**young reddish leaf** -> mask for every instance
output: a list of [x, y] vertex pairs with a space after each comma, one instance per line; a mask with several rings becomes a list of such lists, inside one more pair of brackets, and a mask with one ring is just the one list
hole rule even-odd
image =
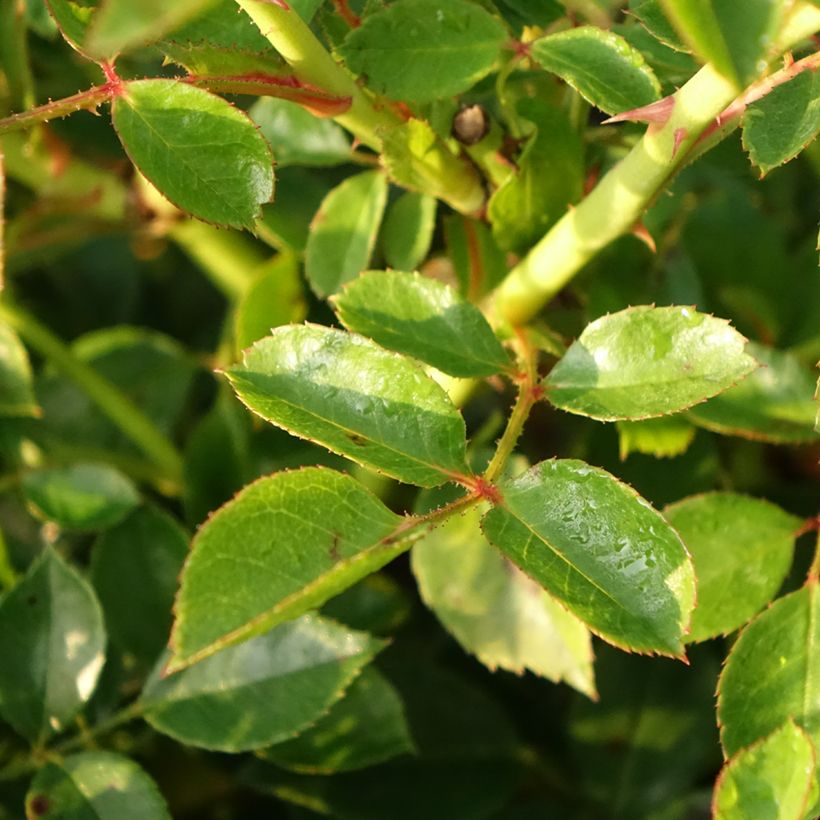
[[420, 365], [400, 355], [390, 353], [363, 337], [316, 325], [281, 327], [246, 351], [243, 362], [226, 373], [238, 395], [247, 406], [263, 418], [303, 438], [311, 439], [361, 464], [372, 467], [405, 482], [429, 487], [439, 485], [466, 472], [465, 422], [442, 388], [429, 377]]
[[747, 341], [724, 320], [705, 315], [687, 307], [635, 307], [600, 318], [588, 326], [544, 381], [549, 401], [560, 409], [601, 420], [636, 420], [678, 412], [727, 389], [758, 367], [757, 362], [743, 351]]
[[299, 471], [278, 473], [249, 485], [211, 517], [197, 533], [183, 571], [175, 609], [176, 616], [171, 641], [174, 652], [170, 668], [180, 668], [269, 629], [321, 604], [393, 559], [408, 547], [390, 538], [402, 520], [352, 478], [325, 468], [306, 468]]
[[180, 81], [157, 79], [126, 82], [112, 105], [113, 122], [125, 149], [136, 166], [163, 195], [180, 208], [205, 221], [238, 228], [252, 228], [261, 211], [261, 205], [271, 200], [273, 193], [273, 158], [267, 144], [246, 115], [221, 98]]
[[630, 651], [683, 657], [683, 641], [695, 603], [695, 578], [692, 563], [680, 539], [658, 512], [632, 490], [605, 471], [574, 460], [545, 460], [518, 478], [499, 484], [500, 502], [483, 519], [483, 529], [489, 540], [514, 562], [605, 640]]

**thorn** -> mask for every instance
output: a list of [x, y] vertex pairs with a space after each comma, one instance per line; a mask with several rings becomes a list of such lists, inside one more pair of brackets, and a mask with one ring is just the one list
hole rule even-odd
[[619, 123], [625, 121], [642, 122], [663, 126], [669, 120], [675, 105], [675, 96], [667, 96], [660, 100], [645, 106], [629, 110], [613, 116], [603, 121], [603, 125]]
[[657, 253], [657, 249], [656, 242], [643, 222], [639, 222], [632, 228], [632, 235], [634, 236], [646, 245], [652, 253]]
[[677, 128], [674, 134], [674, 143], [672, 157], [675, 157], [681, 145], [688, 135], [687, 129], [683, 128]]

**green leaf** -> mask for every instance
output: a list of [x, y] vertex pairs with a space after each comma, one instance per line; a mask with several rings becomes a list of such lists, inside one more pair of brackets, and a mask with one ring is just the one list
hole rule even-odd
[[712, 493], [693, 497], [669, 506], [664, 511], [665, 517], [681, 536], [692, 557], [698, 582], [698, 597], [688, 641], [699, 641], [729, 633], [743, 625], [772, 600], [786, 576], [792, 563], [795, 535], [801, 524], [800, 520], [767, 501], [730, 493]]
[[790, 354], [750, 343], [747, 350], [763, 366], [738, 385], [706, 403], [688, 411], [688, 416], [698, 425], [715, 432], [775, 443], [803, 443], [817, 438], [814, 428], [816, 406], [813, 400], [814, 380], [809, 370], [803, 367], [797, 358]]
[[629, 0], [629, 13], [635, 16], [651, 34], [664, 44], [678, 51], [689, 51], [682, 41], [675, 28], [664, 11], [662, 5], [662, 0]]
[[820, 131], [820, 77], [816, 71], [805, 70], [792, 80], [776, 88], [764, 97], [748, 107], [743, 119], [743, 148], [749, 152], [752, 163], [758, 167], [763, 175], [794, 158], [815, 139]]
[[252, 483], [211, 517], [196, 534], [182, 576], [171, 643], [175, 653], [171, 667], [186, 665], [246, 639], [316, 607], [393, 559], [408, 547], [390, 538], [403, 519], [388, 510], [377, 498], [350, 477], [324, 468], [305, 468], [298, 471], [278, 473]]
[[709, 62], [739, 88], [745, 87], [765, 70], [765, 61], [780, 29], [787, 9], [791, 4], [785, 0], [746, 0], [742, 4], [732, 0], [662, 0], [663, 7], [683, 38], [704, 62]]
[[62, 527], [79, 530], [102, 530], [113, 526], [123, 519], [140, 501], [139, 493], [133, 483], [116, 469], [104, 464], [76, 463], [66, 467], [45, 468], [28, 472], [24, 475], [22, 485], [25, 497], [34, 514], [42, 520], [54, 522]]
[[369, 632], [378, 635], [385, 635], [394, 632], [407, 621], [412, 609], [412, 603], [409, 593], [396, 580], [384, 573], [375, 573], [368, 576], [326, 603], [320, 613], [352, 628]]
[[618, 35], [592, 26], [584, 26], [537, 39], [531, 46], [532, 57], [546, 70], [559, 76], [593, 105], [610, 114], [616, 114], [654, 102], [662, 96], [660, 84], [641, 54]]
[[431, 487], [465, 472], [465, 422], [444, 391], [417, 364], [397, 354], [389, 353], [363, 337], [324, 327], [307, 325], [281, 327], [246, 351], [243, 363], [230, 369], [227, 374], [239, 397], [253, 412], [294, 434], [317, 442], [331, 450], [408, 483]]
[[83, 3], [70, 0], [46, 0], [49, 11], [67, 42], [77, 51], [84, 53], [83, 45], [87, 36], [89, 26], [96, 11], [94, 7], [88, 7]]
[[31, 567], [26, 575], [0, 602], [0, 694], [0, 714], [19, 732], [33, 743], [63, 729], [92, 694], [104, 662], [105, 636], [101, 609], [89, 584], [54, 551], [48, 547]]
[[87, 49], [89, 54], [99, 58], [108, 58], [137, 47], [147, 45], [213, 6], [218, 0], [178, 0], [170, 4], [162, 0], [142, 0], [138, 4], [127, 0], [106, 0], [97, 14], [88, 34]]
[[389, 209], [382, 231], [382, 243], [386, 261], [393, 269], [415, 271], [428, 255], [432, 241], [435, 223], [437, 203], [434, 197], [411, 191], [407, 191], [400, 196]]
[[487, 225], [478, 220], [455, 214], [444, 219], [444, 231], [449, 256], [456, 273], [462, 294], [474, 302], [490, 292], [504, 279], [508, 272], [506, 256], [496, 243]]
[[216, 95], [179, 81], [157, 79], [128, 82], [112, 104], [113, 123], [128, 155], [142, 174], [176, 206], [205, 221], [236, 228], [251, 228], [261, 213], [261, 205], [271, 200], [273, 193], [273, 160], [269, 147], [246, 114]]
[[0, 323], [0, 416], [39, 416], [40, 412], [31, 386], [31, 368], [26, 350], [16, 334], [8, 325]]
[[633, 452], [656, 456], [656, 458], [673, 457], [683, 454], [689, 447], [694, 439], [696, 432], [695, 427], [681, 416], [674, 415], [638, 421], [618, 421], [617, 427], [621, 460], [625, 460]]
[[164, 677], [162, 661], [147, 683], [141, 699], [147, 721], [157, 730], [189, 745], [227, 752], [238, 752], [260, 748], [285, 740], [319, 720], [340, 697], [359, 673], [382, 647], [383, 643], [364, 633], [351, 631], [313, 615], [305, 615], [239, 645], [231, 647], [183, 671]]
[[307, 306], [298, 263], [294, 254], [282, 253], [275, 257], [257, 272], [252, 282], [241, 298], [236, 311], [236, 346], [240, 351], [267, 335], [275, 327], [303, 320], [307, 314]]
[[617, 646], [633, 651], [683, 657], [683, 640], [695, 602], [695, 580], [692, 564], [680, 539], [659, 514], [633, 490], [604, 471], [576, 460], [551, 460], [540, 463], [520, 477], [500, 484], [501, 502], [484, 517], [483, 528], [489, 540], [525, 572], [565, 605], [597, 634]]
[[315, 292], [321, 297], [337, 292], [342, 285], [354, 278], [368, 266], [386, 204], [387, 182], [381, 171], [372, 171], [349, 177], [326, 196], [312, 223], [305, 251], [305, 272]]
[[146, 665], [154, 663], [167, 642], [172, 622], [171, 612], [179, 574], [188, 550], [188, 538], [185, 532], [171, 516], [153, 507], [144, 507], [137, 510], [116, 527], [101, 535], [93, 547], [91, 559], [91, 579], [102, 606], [111, 643]]
[[58, 818], [62, 820], [162, 820], [172, 820], [163, 798], [153, 780], [133, 761], [120, 755], [108, 752], [94, 751], [69, 756], [59, 763], [49, 762], [37, 772], [26, 796], [26, 809], [28, 818]]
[[809, 800], [814, 781], [815, 749], [807, 734], [789, 720], [783, 726], [761, 741], [741, 751], [726, 764], [716, 783], [713, 804], [714, 820], [746, 820], [750, 818], [770, 818], [774, 820], [802, 820], [809, 807]]
[[329, 774], [366, 768], [414, 750], [401, 699], [397, 691], [373, 666], [364, 669], [362, 673], [352, 684], [342, 699], [335, 704], [327, 715], [297, 737], [257, 753], [264, 759], [291, 770], [311, 774]]
[[820, 642], [820, 599], [817, 582], [809, 581], [803, 588], [777, 600], [744, 629], [730, 651], [721, 675], [718, 692], [718, 720], [721, 727], [721, 741], [727, 756], [733, 756], [746, 747], [767, 737], [791, 719], [807, 732], [816, 748], [820, 739], [820, 677], [817, 673], [818, 656], [817, 647]]
[[252, 106], [248, 113], [257, 124], [273, 150], [278, 166], [295, 165], [322, 167], [338, 165], [351, 159], [351, 144], [343, 129], [330, 119], [316, 117], [300, 105], [286, 100], [267, 97], [259, 100]]
[[354, 280], [333, 300], [339, 317], [348, 329], [370, 337], [384, 347], [413, 356], [452, 376], [469, 377], [488, 376], [511, 368], [513, 364], [482, 313], [449, 286], [424, 276], [396, 271], [371, 271]]
[[368, 87], [376, 92], [398, 99], [421, 103], [455, 95], [465, 91], [490, 72], [499, 55], [507, 35], [503, 26], [487, 12], [468, 0], [398, 0], [384, 9], [367, 16], [360, 27], [351, 31], [339, 50], [347, 65], [355, 74], [366, 76]]
[[411, 555], [412, 567], [423, 600], [460, 644], [491, 669], [501, 668], [519, 674], [527, 670], [557, 683], [563, 680], [584, 694], [595, 697], [591, 639], [587, 630], [577, 619], [556, 603], [531, 580], [488, 544], [481, 531], [480, 520], [483, 510], [474, 508], [448, 519], [414, 546]]
[[582, 199], [584, 178], [583, 147], [579, 136], [562, 110], [534, 99], [526, 98], [519, 103], [518, 113], [534, 125], [535, 131], [516, 163], [518, 170], [499, 187], [489, 201], [488, 214], [496, 241], [501, 249], [522, 253], [534, 244], [565, 213], [568, 205]]
[[685, 307], [635, 307], [600, 318], [588, 326], [544, 381], [549, 401], [560, 409], [601, 420], [635, 420], [675, 413], [728, 389], [758, 366], [755, 360], [744, 352], [746, 340], [725, 321]]
[[566, 14], [566, 10], [558, 0], [500, 0], [500, 5], [507, 8], [514, 18], [520, 18], [521, 25], [535, 25], [545, 28]]

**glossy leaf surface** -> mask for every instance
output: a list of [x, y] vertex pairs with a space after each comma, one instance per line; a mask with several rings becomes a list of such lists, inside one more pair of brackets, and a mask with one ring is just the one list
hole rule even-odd
[[9, 326], [0, 323], [0, 416], [35, 416], [39, 413], [31, 382], [31, 370], [27, 353], [19, 338]]
[[26, 473], [23, 479], [23, 490], [27, 501], [36, 516], [44, 520], [52, 521], [62, 527], [80, 530], [102, 530], [117, 524], [139, 503], [139, 495], [133, 483], [116, 469], [107, 465], [77, 462], [67, 467], [44, 468]]
[[352, 478], [325, 468], [306, 468], [298, 471], [278, 473], [249, 485], [208, 520], [198, 531], [182, 576], [172, 641], [175, 654], [172, 665], [186, 664], [248, 638], [318, 606], [391, 560], [406, 547], [389, 540], [401, 520]]
[[814, 779], [815, 763], [815, 749], [807, 734], [790, 720], [765, 739], [741, 751], [726, 764], [717, 781], [713, 803], [713, 816], [718, 820], [745, 820], [749, 818], [769, 818], [773, 820], [800, 820], [805, 816]]
[[698, 599], [688, 640], [699, 641], [734, 631], [748, 621], [773, 599], [785, 578], [792, 563], [795, 535], [801, 524], [800, 520], [767, 501], [730, 493], [712, 493], [693, 497], [667, 507], [663, 514], [681, 536], [692, 557], [698, 582]]
[[776, 443], [799, 443], [809, 441], [817, 437], [813, 429], [816, 407], [813, 400], [814, 382], [811, 372], [790, 354], [752, 343], [747, 350], [763, 366], [741, 383], [706, 403], [688, 410], [689, 417], [697, 424], [716, 432]]
[[487, 538], [531, 577], [562, 602], [594, 632], [618, 646], [639, 652], [683, 656], [682, 638], [687, 630], [695, 600], [695, 580], [691, 561], [678, 536], [657, 512], [635, 492], [606, 472], [575, 460], [544, 461], [518, 478], [499, 485], [503, 501], [486, 515], [482, 525]]
[[33, 743], [63, 729], [84, 703], [91, 697], [104, 662], [105, 636], [101, 609], [89, 584], [51, 549], [46, 549], [27, 574], [0, 602], [0, 655], [4, 659], [0, 669], [0, 713], [19, 732]]
[[327, 195], [313, 220], [305, 252], [305, 271], [311, 286], [320, 297], [337, 292], [343, 284], [353, 279], [367, 268], [373, 250], [386, 203], [387, 181], [380, 171], [370, 171], [348, 178]]
[[317, 723], [294, 738], [265, 750], [259, 754], [265, 759], [290, 770], [308, 773], [328, 774], [365, 768], [413, 751], [414, 745], [410, 735], [399, 694], [384, 676], [371, 666], [364, 669], [345, 694]]
[[721, 740], [727, 756], [733, 756], [745, 747], [765, 738], [791, 719], [807, 732], [816, 747], [820, 738], [820, 682], [817, 647], [820, 640], [820, 599], [817, 582], [809, 582], [806, 586], [778, 600], [747, 626], [731, 649], [720, 679], [718, 699], [718, 719], [721, 726]]
[[27, 817], [66, 820], [158, 820], [172, 820], [163, 798], [153, 780], [133, 761], [120, 755], [103, 751], [92, 751], [69, 756], [59, 763], [48, 762], [36, 775], [26, 797]]
[[588, 326], [544, 381], [549, 401], [561, 409], [605, 421], [631, 419], [635, 420], [674, 413], [726, 390], [757, 367], [756, 361], [744, 352], [745, 339], [726, 322], [685, 307], [636, 307], [602, 317]]
[[203, 90], [179, 81], [157, 79], [128, 82], [111, 107], [115, 128], [131, 160], [150, 182], [175, 205], [201, 219], [216, 224], [239, 228], [251, 228], [261, 213], [261, 205], [271, 200], [273, 193], [273, 157], [266, 142], [246, 115], [223, 99]]
[[342, 46], [341, 53], [350, 70], [357, 74], [366, 76], [368, 86], [376, 92], [395, 98], [419, 103], [457, 94], [466, 90], [490, 71], [499, 55], [506, 33], [502, 25], [478, 5], [466, 0], [398, 0], [386, 8], [367, 16], [361, 26], [350, 32]]
[[547, 71], [557, 74], [593, 105], [611, 115], [646, 105], [659, 99], [661, 95], [660, 84], [641, 54], [618, 35], [592, 26], [585, 26], [542, 37], [531, 45], [531, 53], [536, 62]]
[[384, 224], [382, 236], [383, 249], [387, 263], [396, 270], [412, 271], [417, 269], [429, 252], [433, 237], [437, 204], [433, 197], [408, 190], [398, 198], [389, 210]]
[[245, 352], [243, 364], [228, 371], [228, 376], [241, 400], [255, 413], [300, 437], [311, 439], [366, 466], [371, 466], [405, 482], [432, 487], [465, 470], [465, 422], [442, 389], [417, 364], [401, 356], [386, 351], [363, 337], [319, 326], [307, 325], [280, 328]]
[[392, 271], [370, 271], [352, 282], [334, 301], [339, 317], [347, 328], [371, 338], [386, 348], [410, 355], [454, 376], [487, 376], [511, 368], [510, 359], [481, 312], [447, 285], [421, 275]]
[[237, 646], [231, 647], [187, 669], [167, 677], [161, 677], [162, 661], [147, 683], [141, 699], [148, 722], [157, 730], [187, 744], [227, 752], [236, 752], [260, 748], [286, 739], [317, 721], [341, 696], [360, 671], [382, 647], [382, 643], [363, 633], [354, 632], [313, 615], [306, 615]]
[[444, 522], [414, 546], [411, 554], [413, 571], [423, 599], [459, 643], [490, 669], [500, 668], [519, 674], [527, 670], [555, 682], [564, 681], [588, 696], [595, 696], [590, 633], [579, 621], [555, 602], [534, 582], [487, 543], [480, 529], [481, 510], [473, 508]]

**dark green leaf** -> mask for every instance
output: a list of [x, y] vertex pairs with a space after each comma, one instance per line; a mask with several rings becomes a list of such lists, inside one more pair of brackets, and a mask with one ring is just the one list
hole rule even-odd
[[629, 0], [629, 12], [635, 16], [651, 34], [664, 44], [678, 51], [688, 51], [677, 32], [674, 26], [670, 21], [662, 6], [662, 0]]
[[266, 630], [318, 606], [391, 560], [407, 547], [389, 538], [402, 521], [352, 478], [325, 468], [306, 468], [299, 471], [278, 473], [252, 483], [208, 520], [197, 533], [182, 576], [172, 640], [175, 654], [171, 666], [186, 665]]
[[761, 170], [761, 176], [794, 158], [815, 139], [820, 130], [820, 76], [816, 71], [806, 70], [790, 81], [776, 88], [764, 97], [748, 107], [743, 120], [743, 145], [750, 155], [751, 161]]
[[437, 203], [434, 197], [409, 191], [401, 195], [389, 209], [384, 225], [382, 235], [383, 250], [387, 263], [393, 268], [398, 270], [415, 271], [427, 256], [432, 242], [435, 225]]
[[389, 353], [363, 337], [319, 326], [307, 325], [281, 327], [246, 351], [243, 363], [228, 370], [228, 376], [241, 400], [255, 413], [300, 437], [311, 439], [366, 466], [371, 466], [404, 482], [433, 487], [465, 471], [465, 422], [444, 391], [417, 364], [397, 354]]
[[31, 370], [26, 350], [13, 330], [7, 325], [0, 323], [0, 416], [37, 416], [40, 412], [31, 386]]
[[578, 620], [556, 603], [531, 580], [488, 544], [480, 529], [481, 510], [473, 508], [444, 522], [413, 547], [412, 566], [423, 599], [463, 647], [491, 669], [500, 668], [520, 674], [527, 669], [554, 682], [564, 681], [588, 696], [595, 697], [590, 634]]
[[362, 669], [382, 647], [382, 643], [363, 633], [351, 631], [313, 615], [305, 615], [237, 646], [230, 647], [181, 672], [163, 678], [161, 661], [146, 685], [142, 698], [147, 720], [157, 730], [189, 745], [228, 752], [239, 752], [263, 747], [285, 740], [318, 721], [340, 697]]
[[718, 719], [721, 726], [721, 740], [727, 756], [733, 756], [746, 747], [765, 738], [791, 719], [807, 732], [816, 747], [820, 739], [820, 678], [817, 674], [817, 647], [820, 643], [820, 598], [817, 581], [810, 581], [801, 589], [779, 599], [746, 627], [730, 651], [720, 679], [718, 698]]
[[313, 289], [321, 297], [337, 292], [342, 285], [354, 278], [368, 266], [386, 204], [387, 184], [384, 174], [378, 171], [370, 171], [348, 178], [327, 195], [313, 220], [305, 252], [305, 271]]
[[393, 632], [406, 622], [413, 609], [409, 594], [396, 580], [384, 573], [375, 573], [364, 578], [355, 585], [329, 601], [321, 610], [322, 614], [355, 629], [366, 631], [378, 635], [384, 635]]
[[800, 526], [800, 520], [767, 501], [729, 493], [713, 493], [693, 497], [667, 507], [663, 514], [681, 536], [692, 557], [698, 582], [698, 598], [688, 640], [699, 641], [731, 632], [743, 625], [772, 600], [779, 589], [792, 563], [795, 535]]
[[499, 484], [502, 501], [484, 517], [483, 527], [488, 539], [600, 636], [628, 650], [682, 657], [684, 638], [695, 602], [695, 580], [692, 564], [679, 537], [646, 501], [606, 472], [575, 460], [544, 461], [517, 479]]
[[532, 56], [544, 69], [561, 77], [593, 105], [610, 114], [615, 114], [646, 105], [659, 99], [661, 95], [660, 84], [641, 54], [617, 34], [590, 26], [585, 26], [546, 36], [534, 42], [531, 47]]
[[368, 16], [360, 27], [351, 31], [342, 46], [341, 53], [352, 72], [366, 76], [369, 88], [394, 98], [416, 102], [426, 102], [466, 91], [492, 69], [507, 35], [502, 25], [479, 6], [466, 0], [398, 0], [384, 9]]
[[118, 523], [139, 503], [140, 497], [133, 483], [116, 469], [104, 464], [76, 463], [67, 467], [45, 468], [28, 472], [23, 476], [23, 490], [27, 501], [35, 515], [43, 520], [52, 521], [62, 527], [80, 530], [97, 530], [106, 529]]
[[367, 667], [353, 683], [342, 699], [335, 704], [327, 715], [293, 739], [260, 752], [264, 759], [294, 771], [321, 774], [349, 771], [368, 767], [414, 750], [400, 697], [394, 687], [373, 667]]
[[47, 548], [25, 576], [0, 602], [0, 695], [0, 713], [19, 732], [32, 742], [40, 741], [50, 734], [61, 731], [92, 694], [104, 662], [105, 636], [101, 609], [89, 584], [54, 551]]
[[757, 367], [756, 361], [744, 352], [746, 340], [726, 322], [685, 307], [636, 307], [603, 317], [590, 324], [555, 367], [544, 382], [550, 402], [562, 409], [601, 420], [640, 419], [674, 413], [726, 390]]
[[566, 10], [558, 0], [500, 0], [500, 6], [509, 10], [510, 14], [519, 19], [522, 25], [535, 25], [545, 28], [565, 15]]
[[26, 797], [26, 816], [35, 820], [42, 818], [58, 820], [171, 820], [165, 801], [151, 778], [133, 761], [114, 753], [94, 751], [69, 756], [59, 763], [50, 762], [40, 769], [32, 782]]
[[450, 375], [465, 377], [488, 376], [509, 369], [513, 364], [481, 312], [451, 288], [437, 281], [420, 275], [393, 271], [371, 271], [353, 280], [334, 301], [340, 320], [351, 330], [370, 337], [383, 346], [415, 357]]
[[729, 761], [722, 771], [716, 784], [713, 804], [715, 820], [746, 820], [750, 818], [771, 818], [775, 820], [800, 820], [805, 816], [814, 781], [815, 749], [808, 735], [790, 720], [765, 739], [741, 751]]
[[712, 64], [739, 88], [746, 86], [765, 70], [765, 63], [790, 3], [785, 0], [746, 0], [742, 4], [732, 0], [662, 0], [665, 9], [683, 38], [704, 61]]
[[696, 428], [682, 416], [674, 415], [638, 421], [617, 421], [620, 456], [623, 461], [632, 453], [640, 453], [652, 455], [658, 458], [678, 456], [685, 452], [694, 440]]
[[778, 443], [802, 443], [816, 438], [814, 427], [816, 406], [813, 400], [814, 381], [810, 371], [802, 366], [797, 358], [789, 354], [751, 343], [747, 349], [763, 366], [738, 385], [706, 403], [688, 410], [688, 416], [697, 424], [715, 432]]
[[127, 152], [136, 166], [153, 185], [176, 206], [206, 221], [238, 228], [251, 228], [261, 212], [261, 205], [271, 200], [273, 195], [273, 160], [269, 147], [247, 116], [223, 99], [203, 90], [179, 81], [158, 79], [127, 82], [112, 106], [113, 122]]
[[167, 642], [172, 622], [171, 612], [179, 574], [188, 549], [188, 537], [173, 518], [153, 507], [144, 507], [137, 510], [116, 527], [103, 534], [93, 547], [91, 562], [91, 579], [103, 608], [111, 642], [146, 665], [153, 664]]

